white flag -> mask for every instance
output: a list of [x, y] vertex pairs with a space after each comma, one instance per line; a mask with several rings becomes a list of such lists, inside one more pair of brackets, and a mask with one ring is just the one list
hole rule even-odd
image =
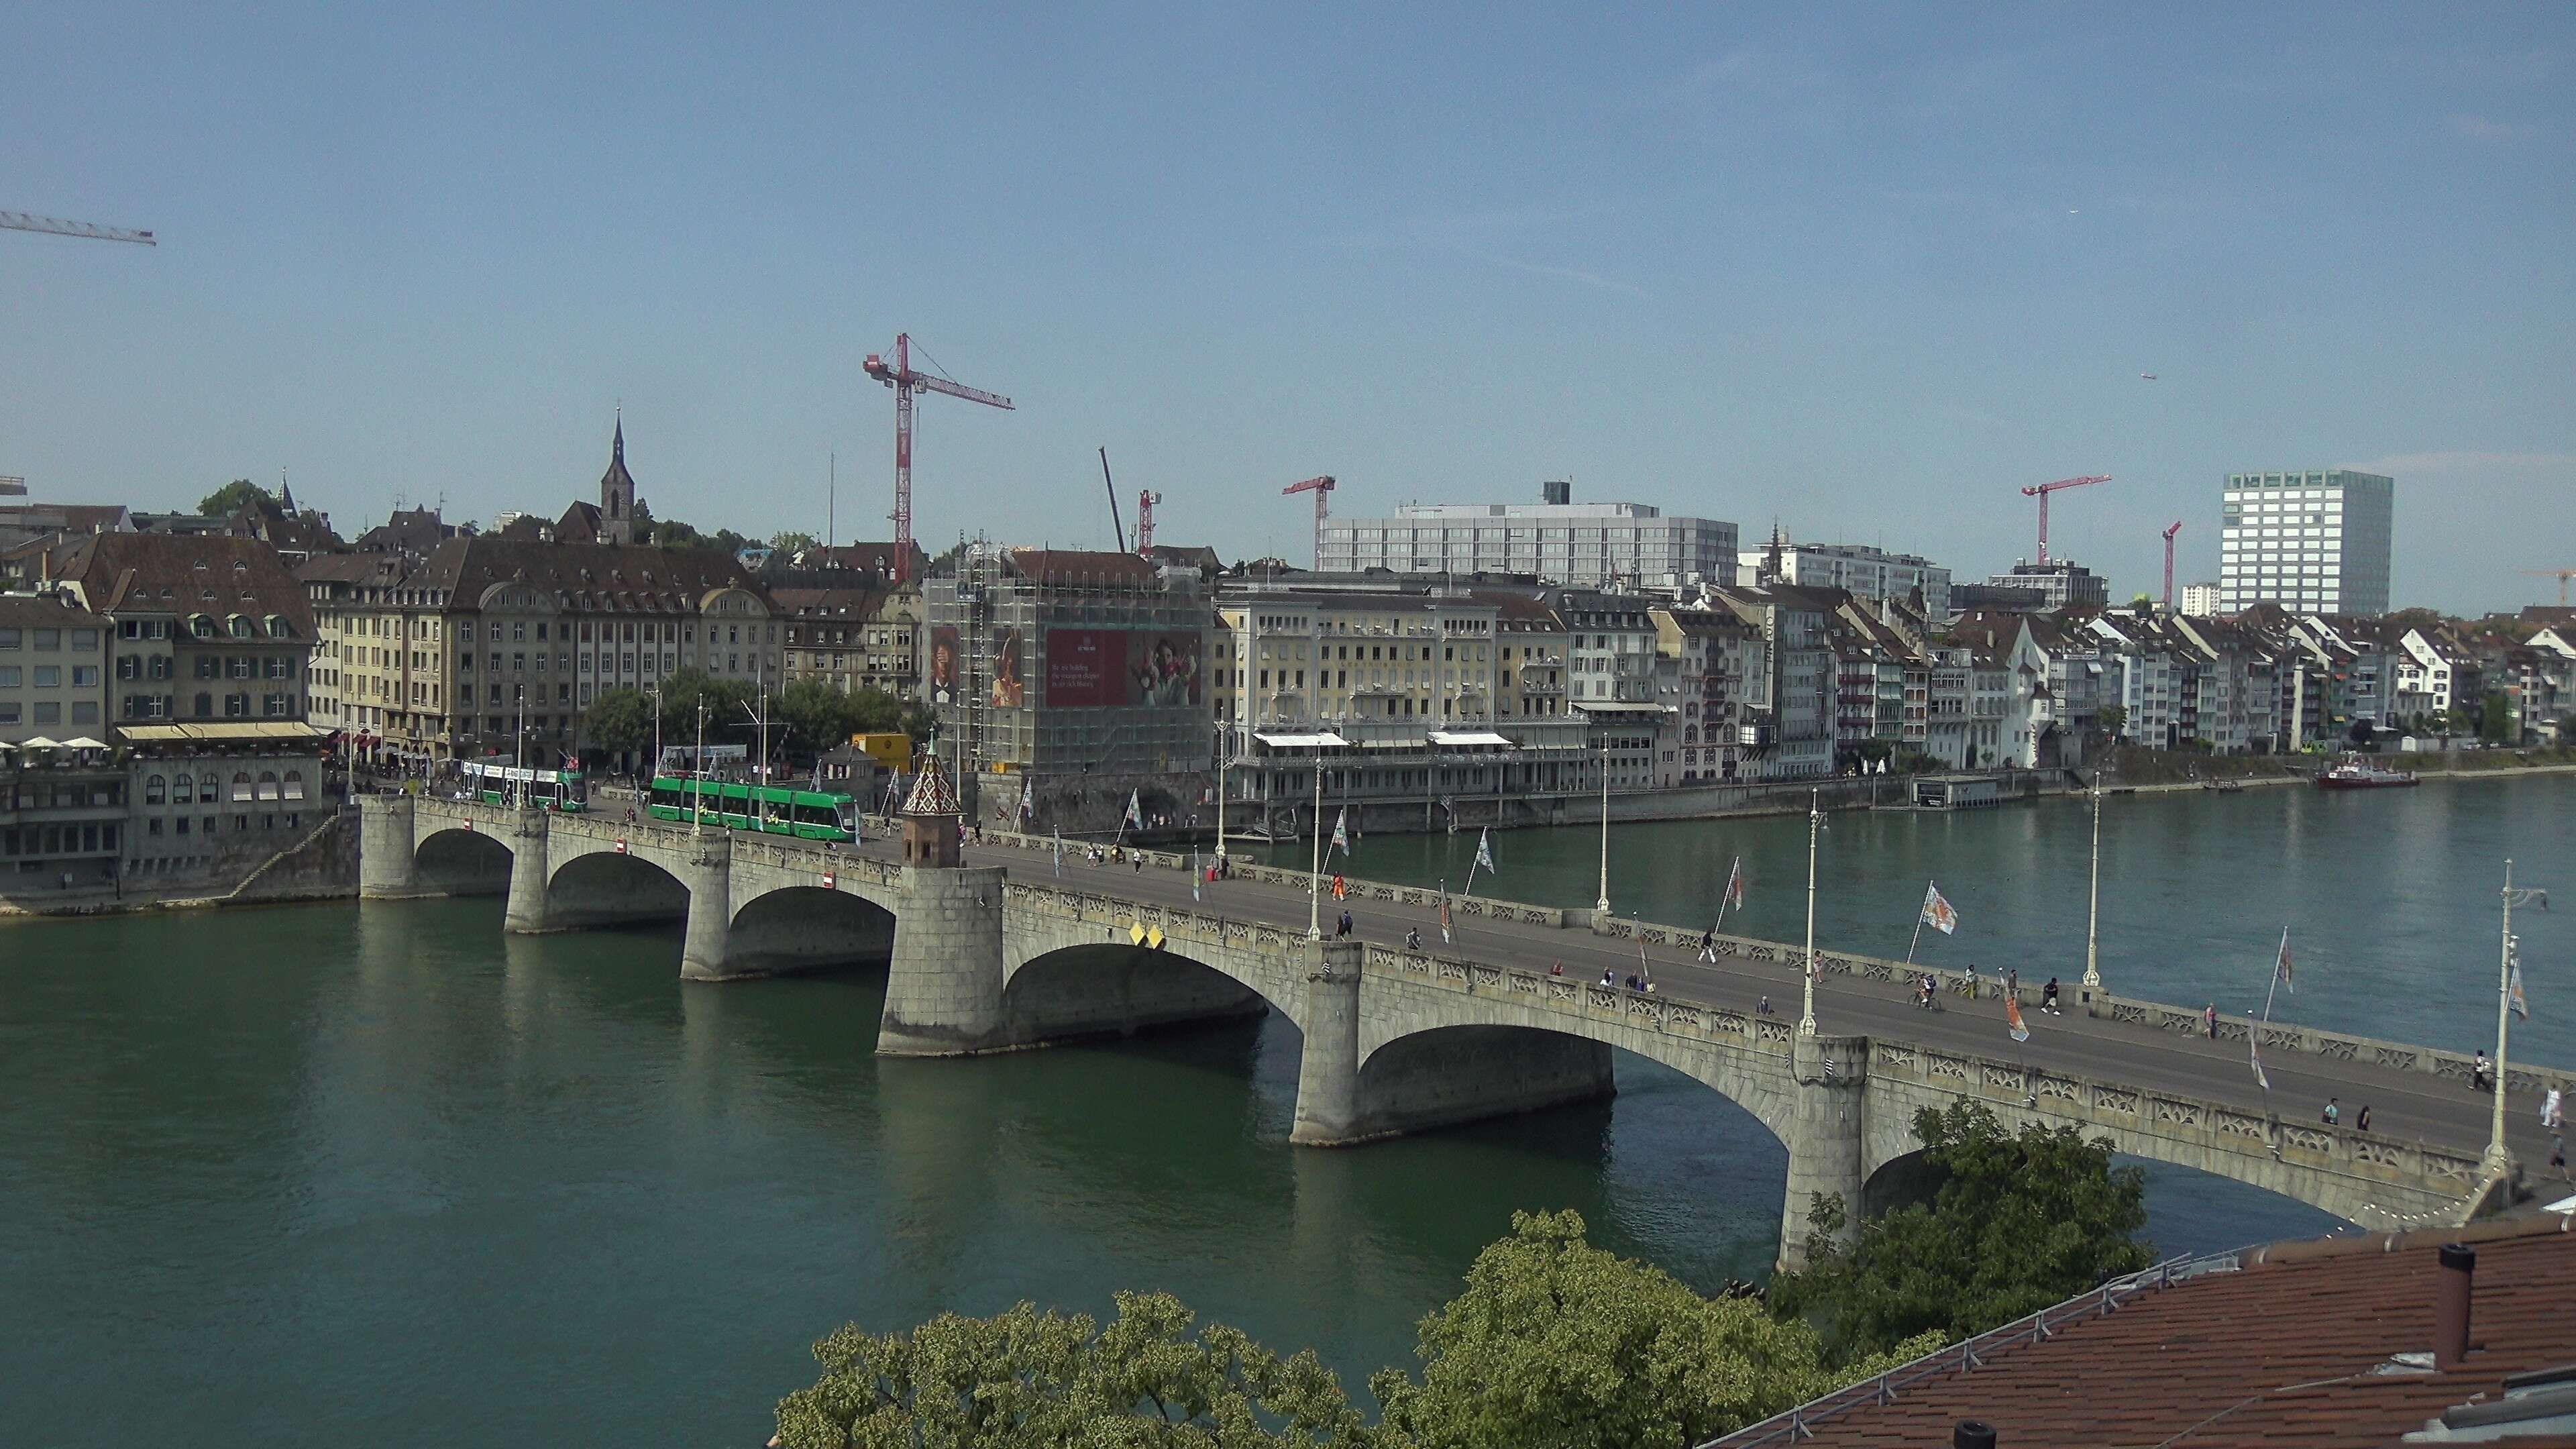
[[1485, 827], [1480, 834], [1475, 860], [1475, 865], [1490, 874], [1495, 873], [1494, 861], [1490, 849], [1490, 827]]
[[1131, 795], [1122, 820], [1123, 824], [1141, 829], [1143, 825], [1140, 803], [1137, 791], [1131, 789]]
[[1954, 907], [1938, 891], [1936, 885], [1927, 882], [1927, 892], [1921, 907], [1921, 921], [1946, 935], [1954, 933], [1959, 920]]

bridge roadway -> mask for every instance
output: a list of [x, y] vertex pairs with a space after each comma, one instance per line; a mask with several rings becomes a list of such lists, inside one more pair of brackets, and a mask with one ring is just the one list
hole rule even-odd
[[[2011, 1043], [1996, 999], [1942, 993], [1937, 1012], [1913, 1006], [1900, 963], [1827, 952], [1814, 1037], [1798, 1036], [1797, 949], [1730, 936], [1716, 965], [1693, 960], [1696, 930], [1506, 902], [1454, 899], [1454, 942], [1442, 946], [1432, 891], [1352, 881], [1356, 941], [1308, 941], [1304, 875], [1255, 865], [1192, 893], [1185, 857], [1151, 854], [1142, 870], [1067, 855], [1059, 872], [1042, 841], [997, 835], [952, 865], [904, 861], [890, 840], [844, 849], [677, 826], [393, 797], [360, 802], [362, 897], [507, 892], [506, 930], [526, 932], [685, 918], [682, 975], [712, 981], [858, 959], [888, 963], [881, 1054], [962, 1055], [1274, 1010], [1303, 1038], [1294, 1142], [1341, 1144], [1609, 1094], [1614, 1047], [1679, 1069], [1741, 1105], [1789, 1150], [1781, 1261], [1804, 1259], [1807, 1205], [1822, 1192], [1874, 1209], [1920, 1188], [1914, 1112], [1970, 1096], [2010, 1124], [2074, 1125], [2131, 1154], [2233, 1176], [2373, 1227], [2458, 1219], [2511, 1196], [2519, 1172], [2483, 1173], [2487, 1098], [2468, 1090], [2464, 1055], [2295, 1027], [2261, 1027], [2274, 1089], [2268, 1104], [2245, 1063], [2251, 1023], [2224, 1021], [2213, 1043], [2193, 1012], [2063, 984], [2067, 1015], [2030, 1014], [2031, 1042]], [[2547, 1144], [2528, 1108], [2511, 1116], [2514, 1158], [2545, 1163]], [[1658, 989], [1651, 996], [1598, 985], [1638, 969], [1641, 945]], [[2517, 1069], [2508, 1084], [2521, 1104], [2564, 1074]], [[2328, 1095], [2343, 1101], [2344, 1126], [2317, 1121]], [[2373, 1131], [2348, 1125], [2367, 1102]]]
[[[2259, 1116], [2268, 1110], [2241, 1028], [2226, 1041], [2087, 1014], [2079, 1003], [2080, 963], [2060, 979], [2062, 1015], [2036, 1010], [2047, 967], [2024, 968], [2021, 992], [2032, 1040], [2018, 1048], [2009, 1038], [1991, 980], [1977, 999], [1956, 993], [1956, 976], [1947, 976], [1935, 1010], [1924, 1010], [1904, 985], [1851, 974], [1825, 976], [1816, 994], [1819, 1032], [1946, 1047], [1962, 1054], [2014, 1056], [2038, 1070], [2112, 1079], [2152, 1091], [2223, 1102]], [[2368, 1104], [2375, 1134], [2478, 1157], [2491, 1132], [2491, 1098], [2468, 1088], [2464, 1079], [2275, 1049], [2264, 1054], [2271, 1110], [2294, 1122], [2318, 1121], [2329, 1098], [2339, 1100], [2346, 1125]], [[1342, 909], [1351, 909], [1357, 936], [1377, 944], [1400, 945], [1408, 929], [1420, 931], [1425, 950], [1541, 973], [1560, 963], [1566, 976], [1597, 983], [1606, 969], [1621, 983], [1640, 967], [1636, 942], [1579, 928], [1535, 929], [1465, 914], [1453, 896], [1452, 945], [1440, 946], [1437, 907], [1378, 900], [1332, 901], [1327, 874], [1318, 917], [1329, 936]], [[1751, 1013], [1766, 996], [1780, 1019], [1795, 1023], [1802, 1005], [1795, 944], [1783, 945], [1775, 962], [1728, 956], [1714, 964], [1698, 961], [1692, 936], [1686, 946], [1649, 944], [1644, 956], [1660, 997]], [[1193, 905], [1186, 871], [1091, 864], [1068, 847], [1061, 880], [1066, 887], [1175, 910]], [[1197, 909], [1304, 930], [1309, 915], [1303, 872], [1290, 884], [1267, 878], [1203, 882]], [[2538, 1077], [2563, 1083], [2567, 1074], [2517, 1067], [2515, 1077], [2531, 1090], [2508, 1104], [2507, 1148], [2519, 1162], [2546, 1164], [2550, 1134], [2538, 1126]], [[967, 859], [1044, 881], [1055, 880], [1050, 853], [969, 845]], [[870, 841], [863, 852], [891, 858], [891, 842]], [[1374, 883], [1350, 882], [1356, 894]]]

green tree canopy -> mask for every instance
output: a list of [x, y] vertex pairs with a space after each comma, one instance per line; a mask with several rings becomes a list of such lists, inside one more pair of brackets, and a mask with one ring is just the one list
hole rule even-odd
[[616, 688], [601, 692], [583, 716], [580, 735], [587, 749], [608, 753], [641, 753], [650, 751], [655, 735], [654, 703], [638, 689]]
[[790, 554], [817, 547], [819, 542], [812, 534], [797, 530], [781, 530], [770, 536], [769, 546], [783, 553]]
[[2117, 735], [2125, 725], [2127, 718], [2126, 708], [2118, 705], [2105, 705], [2098, 710], [2097, 717], [2101, 728], [2108, 733]]
[[1423, 1321], [1418, 1331], [1419, 1381], [1394, 1368], [1374, 1376], [1370, 1386], [1384, 1408], [1384, 1426], [1426, 1449], [1622, 1449], [1626, 1446], [1683, 1446], [1703, 1442], [1938, 1346], [1937, 1337], [1906, 1345], [1899, 1358], [1862, 1360], [1837, 1374], [1825, 1368], [1818, 1333], [1804, 1322], [1774, 1318], [1751, 1296], [1704, 1297], [1661, 1270], [1589, 1245], [1581, 1215], [1571, 1212], [1514, 1214], [1511, 1234], [1481, 1251], [1468, 1273], [1466, 1291]]
[[1116, 1318], [1103, 1330], [1088, 1316], [1039, 1311], [1027, 1303], [988, 1319], [945, 1314], [908, 1333], [873, 1336], [851, 1324], [814, 1345], [824, 1373], [813, 1386], [790, 1394], [776, 1408], [778, 1442], [788, 1449], [1051, 1449], [1071, 1444], [1127, 1449], [1323, 1449], [1384, 1443], [1355, 1410], [1335, 1377], [1310, 1350], [1283, 1359], [1234, 1329], [1212, 1324], [1193, 1333], [1194, 1315], [1170, 1295], [1119, 1293]]
[[2491, 744], [2505, 743], [2512, 732], [2511, 710], [2506, 696], [2501, 690], [2485, 694], [2476, 731], [2481, 741]]
[[276, 500], [269, 491], [248, 479], [235, 479], [202, 499], [197, 510], [202, 517], [228, 517], [253, 502]]
[[1934, 1199], [1865, 1223], [1849, 1250], [1832, 1246], [1846, 1207], [1836, 1198], [1819, 1197], [1813, 1212], [1819, 1246], [1806, 1271], [1776, 1277], [1770, 1291], [1775, 1311], [1805, 1315], [1822, 1325], [1829, 1362], [1886, 1350], [1927, 1330], [1955, 1339], [2001, 1325], [2152, 1262], [2152, 1248], [2136, 1236], [2146, 1223], [2141, 1168], [2112, 1168], [2109, 1139], [2086, 1140], [2072, 1126], [2049, 1130], [2033, 1124], [2008, 1135], [1984, 1106], [1961, 1100], [1945, 1110], [1924, 1108], [1914, 1122], [1929, 1168], [1940, 1181]]

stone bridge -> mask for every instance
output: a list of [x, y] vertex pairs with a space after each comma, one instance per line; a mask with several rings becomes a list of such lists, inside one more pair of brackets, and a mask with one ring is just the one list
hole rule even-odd
[[[856, 960], [885, 961], [889, 980], [877, 1051], [905, 1055], [966, 1055], [1272, 1010], [1303, 1036], [1293, 1142], [1336, 1146], [1611, 1094], [1613, 1047], [1676, 1069], [1743, 1107], [1784, 1145], [1789, 1160], [1781, 1261], [1803, 1262], [1812, 1194], [1835, 1193], [1856, 1207], [1897, 1200], [1920, 1174], [1915, 1112], [1973, 1098], [2007, 1124], [2072, 1125], [2127, 1154], [2236, 1178], [2372, 1227], [2463, 1215], [2481, 1195], [2479, 1148], [2285, 1122], [2249, 1105], [1998, 1056], [1971, 1041], [1899, 1040], [1885, 1034], [1799, 1036], [1791, 1019], [1552, 974], [1530, 953], [1427, 951], [1307, 938], [1304, 901], [1234, 915], [1172, 897], [1169, 873], [1086, 872], [1091, 888], [993, 865], [934, 868], [736, 832], [397, 797], [361, 801], [361, 896], [372, 899], [481, 892], [507, 895], [506, 930], [536, 932], [655, 920], [685, 920], [682, 976], [710, 982]], [[1488, 919], [1518, 908], [1480, 901]]]

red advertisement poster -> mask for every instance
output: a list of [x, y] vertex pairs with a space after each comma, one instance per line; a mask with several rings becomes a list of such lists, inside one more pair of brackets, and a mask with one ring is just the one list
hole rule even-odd
[[1123, 631], [1058, 628], [1046, 631], [1045, 702], [1052, 708], [1106, 707], [1126, 703], [1127, 651], [1128, 634]]

